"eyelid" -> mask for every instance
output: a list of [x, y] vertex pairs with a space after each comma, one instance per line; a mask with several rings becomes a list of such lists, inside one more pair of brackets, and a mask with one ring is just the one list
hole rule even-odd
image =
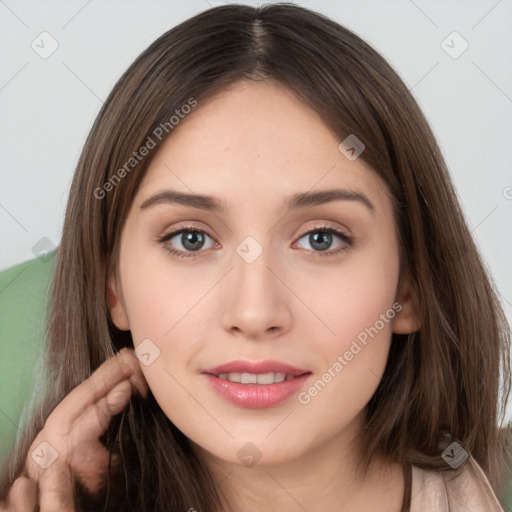
[[214, 240], [217, 244], [218, 242], [214, 236], [210, 234], [209, 230], [203, 227], [191, 224], [186, 224], [172, 229], [168, 231], [167, 230], [161, 235], [157, 237], [157, 241], [166, 241], [176, 236], [184, 231], [188, 231], [204, 233]]
[[329, 221], [317, 221], [315, 224], [315, 221], [312, 221], [311, 225], [308, 226], [301, 231], [299, 237], [303, 236], [310, 233], [311, 231], [325, 229], [333, 229], [343, 234], [350, 239], [351, 235], [349, 230], [337, 224], [330, 224]]

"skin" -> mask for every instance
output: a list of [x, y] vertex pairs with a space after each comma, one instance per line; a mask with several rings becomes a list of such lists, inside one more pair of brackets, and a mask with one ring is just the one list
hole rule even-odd
[[[48, 417], [43, 428], [38, 434], [29, 448], [27, 458], [21, 476], [15, 480], [10, 490], [7, 501], [0, 503], [0, 512], [16, 512], [37, 510], [47, 512], [58, 510], [62, 512], [71, 512], [76, 511], [73, 480], [79, 481], [87, 492], [95, 494], [100, 488], [108, 468], [108, 452], [99, 441], [99, 437], [104, 434], [112, 418], [126, 407], [131, 394], [135, 392], [147, 398], [148, 387], [132, 349], [125, 348], [104, 363], [87, 379], [70, 392], [57, 406]], [[114, 457], [114, 465], [119, 461]]]
[[[353, 440], [361, 428], [364, 410], [382, 378], [393, 333], [409, 333], [419, 329], [413, 289], [407, 277], [398, 290], [399, 252], [391, 202], [381, 179], [360, 158], [350, 162], [338, 149], [340, 141], [316, 114], [284, 87], [272, 81], [258, 82], [242, 81], [202, 103], [174, 129], [172, 134], [158, 149], [137, 193], [122, 232], [118, 267], [109, 284], [112, 319], [120, 329], [131, 329], [135, 348], [146, 338], [160, 350], [158, 357], [141, 369], [152, 392], [168, 418], [191, 440], [193, 447], [212, 470], [224, 496], [226, 509], [245, 511], [283, 510], [336, 511], [363, 510], [400, 511], [404, 489], [403, 474], [399, 465], [375, 459], [365, 477], [354, 469], [360, 454], [355, 452]], [[206, 368], [237, 359], [261, 360], [276, 359], [313, 372], [301, 391], [308, 389], [351, 345], [356, 336], [377, 321], [397, 301], [402, 310], [305, 406], [294, 395], [279, 405], [265, 409], [245, 409], [229, 403], [212, 391], [201, 372]], [[373, 213], [357, 201], [336, 201], [286, 213], [283, 200], [294, 193], [347, 187], [364, 193], [375, 207]], [[152, 195], [169, 188], [219, 197], [228, 205], [228, 213], [214, 213], [183, 205], [159, 204], [141, 210], [140, 205]], [[323, 252], [312, 245], [308, 234], [326, 225], [339, 228], [355, 238], [352, 247], [333, 234], [331, 245]], [[156, 238], [190, 224], [206, 233], [203, 246], [195, 252], [183, 246], [180, 233], [164, 244]], [[235, 251], [248, 235], [254, 238], [264, 251], [250, 264]], [[256, 466], [245, 466], [236, 454], [250, 441], [262, 455]], [[180, 259], [167, 252], [167, 246], [191, 256]], [[334, 255], [344, 245], [346, 250]]]

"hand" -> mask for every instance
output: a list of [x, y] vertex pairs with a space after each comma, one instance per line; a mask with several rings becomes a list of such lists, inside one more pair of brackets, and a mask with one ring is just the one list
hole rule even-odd
[[[145, 399], [148, 392], [148, 387], [137, 360], [132, 349], [123, 348], [118, 354], [106, 361], [87, 379], [70, 392], [57, 406], [48, 417], [43, 428], [38, 434], [29, 449], [23, 473], [14, 483], [8, 495], [8, 504], [0, 503], [0, 510], [7, 512], [29, 511], [52, 512], [58, 510], [62, 512], [75, 512], [74, 489], [73, 477], [77, 477], [92, 494], [100, 488], [108, 467], [109, 453], [99, 440], [106, 431], [113, 416], [119, 414], [127, 405], [135, 388]], [[113, 463], [117, 460], [113, 455]]]

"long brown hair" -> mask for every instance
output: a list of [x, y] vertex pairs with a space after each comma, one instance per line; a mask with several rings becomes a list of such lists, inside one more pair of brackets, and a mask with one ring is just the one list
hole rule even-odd
[[[72, 182], [53, 282], [50, 319], [47, 336], [47, 391], [4, 469], [0, 490], [1, 500], [23, 466], [30, 445], [51, 411], [69, 392], [123, 346], [133, 347], [130, 333], [118, 330], [110, 320], [106, 294], [107, 278], [116, 267], [122, 226], [155, 149], [113, 182], [114, 176], [165, 122], [165, 136], [173, 136], [169, 119], [192, 99], [198, 103], [237, 80], [274, 79], [287, 86], [320, 115], [341, 141], [353, 133], [367, 146], [361, 157], [384, 180], [392, 198], [400, 246], [401, 279], [407, 271], [417, 292], [423, 327], [411, 336], [393, 334], [386, 370], [378, 388], [366, 408], [366, 423], [360, 437], [366, 464], [376, 455], [430, 469], [451, 469], [440, 455], [446, 435], [460, 443], [482, 467], [497, 491], [505, 466], [506, 438], [499, 430], [510, 389], [510, 329], [492, 281], [468, 229], [444, 161], [429, 125], [409, 90], [383, 57], [356, 35], [325, 16], [292, 4], [283, 3], [258, 7], [226, 5], [203, 11], [162, 35], [143, 52], [120, 78], [103, 106], [86, 141]], [[147, 400], [132, 398], [128, 407], [115, 418], [104, 441], [112, 453], [121, 454], [121, 472], [110, 474], [105, 510], [188, 510], [191, 503], [197, 509], [214, 512], [221, 509], [212, 478], [196, 456], [188, 440], [165, 415], [150, 393]]]

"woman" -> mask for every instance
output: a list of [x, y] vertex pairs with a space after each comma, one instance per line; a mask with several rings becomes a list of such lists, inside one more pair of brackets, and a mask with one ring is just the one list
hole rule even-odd
[[159, 37], [126, 71], [103, 106], [83, 150], [72, 185], [55, 273], [48, 339], [48, 391], [6, 467], [1, 482], [0, 500], [39, 506], [42, 511], [58, 503], [61, 510], [383, 510], [502, 510], [497, 497], [505, 467], [506, 439], [497, 426], [510, 388], [509, 354], [510, 329], [464, 219], [438, 145], [414, 98], [386, 61], [356, 35], [320, 14], [290, 4], [276, 4], [255, 8], [231, 4], [202, 12]]

